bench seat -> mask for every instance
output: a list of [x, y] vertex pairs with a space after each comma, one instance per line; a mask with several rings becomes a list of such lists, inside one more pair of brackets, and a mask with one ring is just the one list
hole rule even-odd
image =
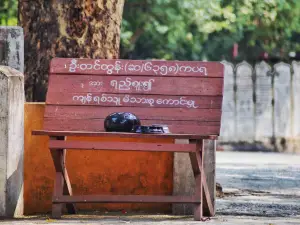
[[55, 136], [53, 137], [66, 136], [76, 136], [97, 137], [112, 137], [133, 138], [153, 138], [158, 139], [163, 138], [163, 139], [167, 138], [174, 139], [194, 139], [192, 140], [201, 139], [208, 139], [215, 140], [219, 137], [216, 135], [209, 135], [187, 134], [176, 134], [172, 133], [166, 134], [147, 134], [133, 133], [111, 132], [98, 132], [76, 131], [63, 131], [43, 130], [36, 130], [32, 131], [33, 136], [34, 135]]

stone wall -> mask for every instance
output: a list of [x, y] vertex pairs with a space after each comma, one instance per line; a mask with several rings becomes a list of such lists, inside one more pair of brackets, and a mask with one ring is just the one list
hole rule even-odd
[[221, 132], [220, 142], [221, 146], [219, 148], [239, 150], [257, 150], [276, 151], [299, 152], [300, 132], [300, 91], [299, 87], [300, 83], [300, 62], [294, 62], [290, 65], [282, 62], [272, 66], [264, 62], [257, 63], [254, 67], [246, 62], [243, 62], [235, 66], [228, 62], [222, 62], [225, 66], [224, 93]]

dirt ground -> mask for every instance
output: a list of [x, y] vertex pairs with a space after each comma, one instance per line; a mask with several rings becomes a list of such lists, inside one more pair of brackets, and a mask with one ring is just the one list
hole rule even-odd
[[[64, 216], [64, 218], [60, 220], [53, 220], [46, 217], [38, 217], [14, 220], [8, 220], [0, 222], [1, 224], [22, 225], [50, 224], [60, 225], [83, 224], [90, 225], [94, 224], [101, 225], [108, 225], [110, 224], [115, 225], [120, 224], [151, 225], [189, 225], [202, 223], [202, 222], [193, 221], [193, 217], [185, 217], [165, 215], [135, 215], [121, 216], [115, 215], [111, 216], [107, 215], [103, 216], [91, 216], [78, 215], [72, 217], [68, 216]], [[300, 225], [300, 217], [295, 217], [289, 218], [283, 217], [267, 217], [245, 216], [217, 216], [216, 218], [212, 218], [204, 223], [211, 225], [220, 225], [218, 224], [227, 225], [270, 225]]]
[[[231, 152], [217, 152], [217, 181], [222, 185], [224, 193], [223, 197], [218, 199], [216, 204], [217, 208], [217, 216], [205, 222], [212, 225], [216, 224], [233, 225], [246, 224], [252, 225], [265, 224], [267, 225], [300, 224], [300, 155], [285, 154], [279, 153], [253, 153]], [[62, 220], [52, 220], [45, 216], [38, 216], [26, 217], [13, 220], [0, 220], [1, 224], [23, 225], [36, 224], [55, 224], [59, 225], [76, 224], [134, 224], [138, 225], [151, 224], [163, 224], [180, 225], [199, 224], [190, 216], [154, 215], [132, 214], [113, 214], [111, 213], [102, 215], [94, 211], [91, 215], [64, 216]]]

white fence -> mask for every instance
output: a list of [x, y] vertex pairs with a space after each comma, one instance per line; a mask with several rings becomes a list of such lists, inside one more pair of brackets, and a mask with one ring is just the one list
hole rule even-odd
[[278, 138], [290, 140], [300, 138], [300, 62], [294, 62], [290, 65], [282, 62], [278, 63], [273, 66], [268, 65], [266, 62], [260, 62], [253, 67], [245, 61], [235, 66], [229, 62], [223, 61], [225, 69], [223, 109], [221, 131], [221, 140], [225, 142], [252, 142], [266, 140], [264, 139]]

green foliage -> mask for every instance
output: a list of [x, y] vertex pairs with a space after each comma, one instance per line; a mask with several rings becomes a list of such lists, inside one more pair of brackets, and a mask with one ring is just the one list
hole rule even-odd
[[[255, 60], [263, 51], [279, 58], [286, 58], [289, 51], [300, 51], [300, 0], [125, 0], [125, 4], [123, 16], [121, 39], [121, 58], [155, 58], [185, 60], [232, 60], [232, 48], [235, 42], [239, 44], [239, 53], [238, 60]], [[0, 25], [17, 25], [17, 0], [0, 0]]]
[[277, 55], [282, 58], [286, 57], [289, 51], [293, 51], [300, 50], [299, 40], [295, 39], [300, 32], [300, 0], [294, 0], [204, 0], [127, 0], [124, 7], [122, 33], [121, 38], [121, 57], [130, 58], [156, 58], [186, 60], [221, 60], [223, 59], [232, 60], [232, 48], [235, 42], [239, 44], [239, 59], [255, 60], [261, 53], [265, 51], [272, 55]]
[[18, 22], [17, 17], [17, 9], [18, 1], [16, 0], [0, 0], [0, 25], [11, 26], [17, 25]]

